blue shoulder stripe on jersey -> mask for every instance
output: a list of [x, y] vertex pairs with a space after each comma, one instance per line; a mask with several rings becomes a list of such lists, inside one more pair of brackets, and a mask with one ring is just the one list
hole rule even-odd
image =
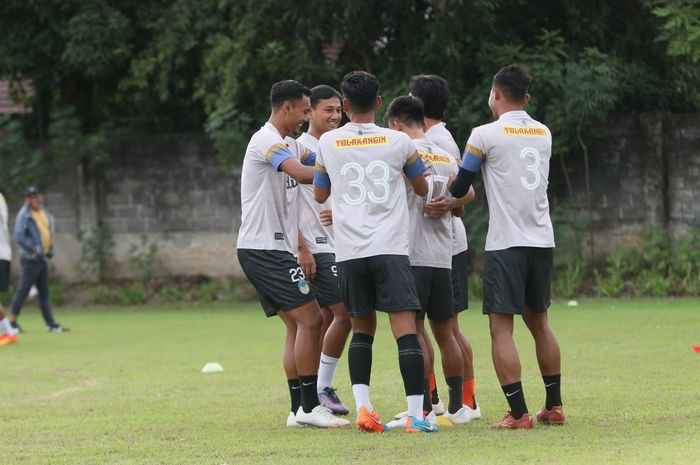
[[327, 173], [320, 170], [319, 167], [321, 165], [317, 165], [316, 169], [314, 173], [313, 183], [314, 187], [322, 188], [327, 189], [331, 187], [331, 182], [329, 177]]
[[418, 151], [414, 155], [409, 158], [403, 168], [403, 172], [408, 178], [412, 179], [422, 175], [425, 171], [425, 167], [421, 158], [418, 154]]
[[306, 166], [315, 166], [316, 162], [316, 153], [311, 151], [307, 151], [303, 157], [302, 155], [302, 164]]
[[286, 146], [282, 146], [282, 144], [278, 144], [270, 149], [266, 155], [267, 161], [278, 171], [280, 170], [280, 166], [287, 158], [296, 158]]
[[483, 160], [481, 157], [474, 154], [467, 150], [464, 152], [461, 164], [460, 166], [466, 170], [476, 173], [480, 171]]

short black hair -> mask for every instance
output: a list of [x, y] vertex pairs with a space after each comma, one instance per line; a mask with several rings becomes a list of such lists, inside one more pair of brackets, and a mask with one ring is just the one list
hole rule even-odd
[[443, 120], [447, 109], [449, 97], [449, 87], [447, 81], [443, 78], [437, 75], [417, 75], [410, 78], [409, 85], [409, 89], [411, 94], [421, 99], [424, 105], [424, 112], [426, 117], [438, 120]]
[[355, 111], [362, 113], [369, 112], [375, 108], [377, 98], [379, 90], [379, 82], [373, 74], [363, 71], [354, 71], [345, 75], [341, 83], [341, 88], [344, 99], [348, 101], [350, 107]]
[[342, 96], [337, 90], [330, 86], [326, 85], [319, 85], [312, 88], [310, 97], [311, 105], [314, 109], [319, 101], [334, 98], [338, 98], [338, 100], [342, 102]]
[[285, 101], [300, 100], [305, 96], [311, 97], [311, 90], [299, 82], [294, 80], [283, 80], [272, 85], [270, 92], [270, 103], [273, 108], [279, 108]]
[[405, 96], [400, 96], [394, 99], [389, 106], [385, 114], [384, 118], [386, 122], [389, 122], [397, 120], [405, 124], [412, 126], [418, 126], [422, 127], [424, 123], [424, 103], [418, 98], [411, 95], [407, 95]]
[[505, 95], [508, 100], [515, 102], [521, 102], [524, 100], [531, 82], [531, 76], [529, 70], [524, 65], [516, 64], [511, 64], [501, 68], [495, 75], [493, 79], [493, 86], [499, 88]]

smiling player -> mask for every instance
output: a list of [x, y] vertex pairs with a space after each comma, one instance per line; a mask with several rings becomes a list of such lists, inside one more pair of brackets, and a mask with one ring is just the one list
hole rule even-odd
[[[341, 298], [335, 258], [335, 250], [332, 227], [324, 227], [319, 220], [321, 211], [330, 210], [330, 202], [319, 204], [313, 199], [313, 187], [309, 185], [299, 185], [297, 202], [299, 231], [298, 262], [305, 274], [311, 281], [311, 287], [321, 308], [324, 323], [321, 330], [322, 347], [317, 386], [320, 403], [338, 415], [347, 415], [349, 411], [338, 397], [333, 385], [334, 374], [351, 329], [350, 319], [346, 308]], [[319, 139], [323, 134], [337, 128], [342, 118], [341, 96], [332, 86], [320, 85], [311, 89], [310, 102], [309, 130], [296, 139], [309, 150], [318, 153]]]
[[[320, 427], [337, 427], [349, 424], [347, 420], [336, 418], [326, 407], [319, 405], [317, 390], [317, 375], [321, 319], [319, 307], [302, 271], [292, 253], [297, 247], [297, 221], [290, 204], [294, 199], [296, 183], [311, 183], [315, 154], [288, 136], [297, 134], [306, 121], [311, 110], [309, 97], [312, 92], [297, 81], [288, 80], [275, 83], [270, 91], [271, 114], [267, 123], [253, 135], [247, 147], [242, 167], [241, 186], [242, 221], [237, 242], [237, 253], [242, 269], [257, 291], [263, 308], [268, 317], [277, 316], [285, 323], [287, 330], [284, 355], [284, 366], [290, 391], [291, 409], [287, 419], [287, 426], [310, 425]], [[289, 184], [287, 176], [296, 182]]]

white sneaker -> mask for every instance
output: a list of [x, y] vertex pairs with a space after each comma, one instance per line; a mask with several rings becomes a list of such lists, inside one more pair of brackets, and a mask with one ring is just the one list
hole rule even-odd
[[427, 418], [431, 425], [436, 426], [438, 425], [438, 419], [436, 414], [435, 411], [431, 411], [427, 416], [426, 418]]
[[444, 414], [446, 410], [441, 399], [436, 404], [432, 404], [433, 410], [437, 416]]
[[404, 419], [408, 417], [408, 411], [403, 411], [405, 412], [401, 412], [397, 414], [396, 414], [394, 418], [397, 420]]
[[313, 426], [321, 428], [333, 428], [345, 426], [351, 423], [347, 420], [334, 416], [330, 410], [324, 406], [318, 405], [309, 413], [305, 413], [302, 407], [300, 407], [296, 414], [296, 422], [299, 424]]
[[400, 428], [405, 428], [408, 418], [407, 412], [403, 412], [399, 414], [396, 416], [403, 415], [402, 417], [398, 418], [387, 423], [386, 425], [389, 429]]
[[289, 427], [301, 427], [305, 426], [298, 423], [297, 423], [295, 414], [292, 412], [290, 412], [287, 418], [286, 426]]
[[472, 409], [466, 405], [462, 405], [471, 412], [472, 419], [474, 420], [482, 418], [482, 413], [479, 405], [477, 401], [475, 404], [476, 409]]
[[473, 411], [465, 405], [453, 414], [448, 411], [442, 416], [455, 424], [465, 424], [475, 419], [472, 415]]

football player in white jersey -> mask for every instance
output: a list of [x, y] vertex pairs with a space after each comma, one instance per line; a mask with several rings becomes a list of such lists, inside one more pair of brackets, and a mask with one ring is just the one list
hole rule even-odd
[[[415, 194], [408, 184], [407, 191], [411, 236], [409, 256], [422, 309], [417, 315], [417, 328], [419, 333], [425, 333], [424, 318], [428, 317], [442, 356], [442, 364], [446, 382], [449, 388], [449, 405], [444, 415], [449, 424], [470, 422], [473, 418], [470, 408], [463, 406], [462, 391], [464, 360], [459, 345], [454, 335], [454, 317], [451, 268], [452, 252], [452, 209], [461, 207], [470, 200], [468, 195], [461, 199], [452, 199], [447, 191], [448, 183], [458, 172], [458, 164], [454, 157], [426, 139], [423, 124], [424, 113], [422, 101], [414, 96], [403, 96], [395, 98], [388, 108], [385, 117], [389, 127], [407, 134], [414, 142], [424, 163], [429, 166], [427, 180], [429, 184], [429, 193], [425, 198]], [[423, 345], [426, 378], [424, 380], [424, 412], [431, 422], [438, 423], [431, 401], [431, 386], [427, 375], [433, 368], [434, 360], [430, 360]], [[447, 195], [452, 208], [444, 210], [442, 215], [429, 215], [425, 209], [433, 200], [442, 199]], [[404, 417], [389, 423], [390, 427], [401, 425], [406, 421]]]
[[[320, 310], [303, 272], [292, 255], [297, 247], [297, 222], [294, 209], [289, 208], [290, 200], [295, 198], [296, 182], [310, 184], [313, 178], [315, 155], [289, 136], [296, 135], [307, 120], [310, 109], [310, 90], [296, 81], [288, 80], [275, 83], [270, 91], [271, 114], [267, 123], [252, 136], [245, 153], [241, 177], [241, 193], [242, 215], [237, 244], [237, 253], [242, 269], [257, 291], [263, 308], [268, 317], [279, 316], [288, 328], [284, 354], [284, 367], [288, 380], [292, 407], [287, 419], [287, 426], [310, 425], [321, 427], [337, 427], [347, 425], [349, 421], [335, 417], [326, 407], [320, 405], [317, 392], [317, 378], [321, 321]], [[287, 176], [296, 181], [288, 184]]]
[[[473, 353], [471, 345], [460, 329], [458, 314], [468, 308], [468, 246], [466, 230], [460, 213], [452, 216], [453, 230], [452, 269], [453, 301], [455, 314], [453, 330], [462, 352], [464, 362], [463, 383], [463, 404], [472, 410], [472, 418], [481, 418], [481, 411], [475, 399], [475, 381], [473, 363]], [[416, 75], [409, 80], [409, 93], [421, 99], [424, 105], [424, 113], [425, 137], [451, 155], [460, 163], [461, 153], [451, 134], [442, 121], [446, 112], [449, 98], [449, 87], [447, 81], [436, 75]], [[431, 374], [431, 390], [433, 407], [437, 414], [444, 409], [438, 397], [434, 374]], [[437, 202], [430, 207], [434, 209], [443, 208], [436, 212], [442, 214], [447, 205]], [[476, 197], [472, 187], [468, 193], [470, 203]], [[428, 352], [432, 354], [430, 339], [425, 332]]]
[[409, 260], [409, 226], [404, 174], [416, 194], [426, 196], [428, 189], [424, 166], [413, 142], [405, 134], [375, 125], [375, 111], [381, 104], [378, 81], [371, 73], [356, 71], [347, 74], [342, 80], [343, 108], [351, 122], [342, 127], [323, 134], [320, 139], [314, 179], [315, 199], [321, 203], [331, 198], [333, 209], [333, 227], [342, 297], [351, 317], [353, 333], [348, 352], [350, 375], [357, 413], [356, 424], [360, 430], [370, 432], [385, 431], [385, 426], [372, 405], [369, 394], [372, 359], [372, 346], [376, 329], [376, 310], [387, 312], [398, 348], [399, 364], [407, 400], [409, 416], [405, 428], [409, 432], [433, 432], [438, 429], [423, 416], [423, 356], [416, 331], [415, 315], [421, 309]]
[[489, 209], [489, 226], [485, 247], [483, 312], [488, 314], [492, 341], [492, 356], [497, 375], [510, 408], [503, 420], [492, 426], [498, 429], [528, 429], [534, 426], [526, 405], [521, 382], [521, 368], [518, 353], [512, 337], [514, 315], [521, 315], [535, 341], [537, 357], [546, 392], [545, 407], [535, 415], [539, 423], [560, 425], [565, 422], [560, 391], [561, 374], [559, 345], [548, 323], [547, 310], [550, 304], [550, 290], [554, 245], [554, 236], [549, 210], [547, 191], [552, 139], [549, 129], [529, 116], [523, 108], [529, 101], [528, 89], [531, 79], [528, 69], [520, 65], [508, 65], [499, 70], [494, 77], [488, 103], [496, 121], [474, 129], [467, 143], [459, 173], [450, 190], [456, 197], [466, 192], [478, 171], [482, 172]]
[[[313, 195], [313, 186], [301, 184], [298, 188], [296, 207], [298, 208], [299, 242], [297, 259], [306, 277], [310, 279], [310, 285], [322, 310], [323, 323], [321, 334], [321, 353], [317, 386], [320, 403], [337, 415], [345, 415], [350, 412], [340, 400], [333, 386], [334, 375], [351, 329], [350, 317], [340, 295], [332, 227], [326, 227], [322, 225], [319, 218], [321, 211], [330, 210], [330, 202], [320, 204], [315, 201]], [[327, 85], [320, 85], [311, 89], [310, 101], [311, 107], [308, 130], [296, 139], [309, 150], [317, 154], [320, 135], [338, 127], [342, 118], [342, 97], [338, 91]]]

